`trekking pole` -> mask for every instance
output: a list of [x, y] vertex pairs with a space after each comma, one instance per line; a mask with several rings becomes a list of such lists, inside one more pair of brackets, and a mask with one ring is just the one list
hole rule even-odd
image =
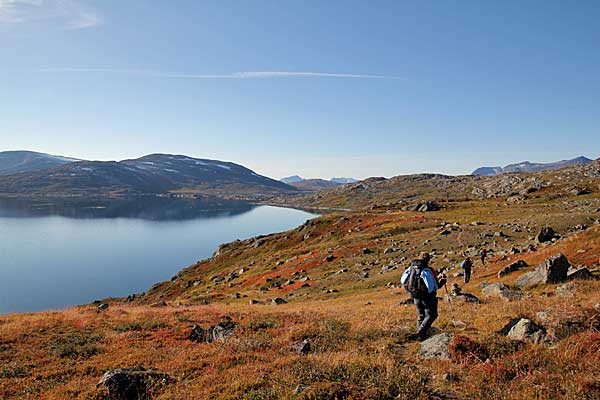
[[455, 317], [453, 306], [451, 301], [449, 293], [447, 287], [446, 283], [444, 283], [445, 293], [446, 291], [446, 297], [450, 308], [453, 325], [456, 326], [457, 324]]

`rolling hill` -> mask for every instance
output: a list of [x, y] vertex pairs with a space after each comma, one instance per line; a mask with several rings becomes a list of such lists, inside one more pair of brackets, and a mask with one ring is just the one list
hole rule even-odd
[[233, 163], [193, 158], [181, 155], [153, 154], [144, 157], [119, 162], [111, 161], [86, 161], [74, 162], [55, 167], [0, 177], [0, 193], [28, 195], [108, 195], [143, 194], [162, 194], [170, 192], [189, 195], [202, 194], [238, 198], [242, 197], [259, 198], [276, 193], [295, 192], [297, 189], [278, 181], [260, 175], [242, 166]]
[[0, 176], [9, 175], [26, 172], [40, 170], [63, 165], [81, 160], [76, 159], [29, 151], [5, 151], [0, 153]]

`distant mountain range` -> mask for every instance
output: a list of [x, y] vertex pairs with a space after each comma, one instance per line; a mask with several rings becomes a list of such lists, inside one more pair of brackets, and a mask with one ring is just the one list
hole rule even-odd
[[315, 185], [319, 185], [325, 187], [335, 187], [341, 184], [354, 183], [359, 181], [353, 178], [331, 178], [330, 180], [326, 180], [318, 178], [312, 178], [308, 179], [297, 175], [290, 176], [280, 179], [281, 182], [292, 185], [298, 185], [300, 184], [305, 185], [310, 184]]
[[550, 163], [532, 163], [528, 161], [520, 163], [508, 165], [504, 167], [482, 167], [475, 170], [471, 175], [490, 176], [494, 176], [506, 173], [521, 172], [527, 173], [561, 169], [567, 167], [589, 163], [594, 160], [581, 156], [570, 160], [566, 160]]
[[[0, 153], [0, 160], [3, 160], [4, 171], [20, 170], [15, 174], [3, 174], [0, 178], [0, 193], [9, 194], [38, 195], [107, 195], [176, 193], [181, 194], [196, 194], [226, 198], [259, 198], [270, 195], [297, 191], [298, 189], [273, 179], [258, 174], [240, 165], [228, 162], [193, 158], [181, 155], [154, 154], [135, 159], [120, 161], [82, 161], [35, 153], [34, 156], [22, 154], [19, 158], [12, 154]], [[44, 165], [50, 165], [44, 169]]]
[[307, 191], [315, 191], [334, 188], [344, 184], [357, 182], [358, 180], [351, 178], [333, 178], [330, 180], [318, 179], [320, 178], [306, 179], [301, 177], [297, 175], [287, 177], [283, 178], [279, 181], [295, 187], [302, 190]]
[[0, 176], [8, 175], [45, 169], [58, 166], [81, 160], [76, 159], [29, 151], [6, 151], [4, 152], [0, 152]]

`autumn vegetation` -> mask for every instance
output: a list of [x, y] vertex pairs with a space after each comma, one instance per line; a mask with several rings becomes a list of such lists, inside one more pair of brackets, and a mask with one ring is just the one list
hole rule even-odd
[[[589, 193], [575, 194], [560, 185], [546, 187], [517, 201], [507, 201], [507, 197], [471, 198], [460, 196], [436, 199], [442, 210], [425, 213], [401, 210], [403, 203], [379, 201], [376, 191], [369, 207], [362, 204], [351, 211], [328, 213], [291, 231], [221, 245], [213, 257], [186, 268], [171, 279], [129, 299], [105, 299], [110, 308], [99, 312], [95, 303], [58, 311], [0, 316], [0, 397], [8, 399], [106, 399], [107, 392], [95, 386], [106, 370], [141, 367], [167, 374], [170, 379], [147, 388], [148, 399], [374, 399], [600, 399], [600, 284], [599, 280], [573, 281], [567, 296], [557, 294], [558, 285], [542, 285], [523, 291], [523, 298], [511, 301], [482, 294], [483, 283], [503, 282], [511, 287], [526, 270], [498, 278], [498, 270], [520, 259], [532, 267], [556, 254], [563, 253], [574, 267], [587, 267], [595, 277], [600, 271], [600, 196], [597, 179], [585, 178]], [[405, 266], [421, 251], [432, 252], [434, 268], [451, 267], [449, 284], [460, 283], [462, 290], [480, 298], [481, 304], [454, 301], [455, 315], [464, 325], [454, 326], [444, 291], [440, 291], [440, 317], [434, 326], [436, 332], [453, 333], [449, 360], [424, 360], [418, 356], [419, 343], [406, 339], [414, 331], [415, 313], [398, 281]], [[545, 326], [547, 341], [534, 343], [511, 340], [499, 332], [514, 317], [526, 317]], [[188, 340], [191, 327], [215, 325], [226, 316], [237, 324], [232, 335], [223, 341], [199, 343]], [[465, 251], [475, 256], [482, 246], [490, 250], [490, 260], [484, 267], [477, 258], [471, 283], [465, 284], [454, 275]], [[552, 226], [561, 238], [541, 245], [534, 237], [543, 226]], [[299, 354], [292, 345], [305, 339], [312, 345], [309, 354]], [[344, 194], [338, 191], [329, 205], [334, 206]], [[272, 305], [272, 298], [283, 298], [287, 304]], [[343, 205], [351, 205], [351, 197], [344, 197]]]

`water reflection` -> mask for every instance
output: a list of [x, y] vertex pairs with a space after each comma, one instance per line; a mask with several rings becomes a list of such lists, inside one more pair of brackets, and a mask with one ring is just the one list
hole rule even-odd
[[152, 196], [116, 199], [101, 198], [95, 199], [63, 198], [0, 198], [0, 217], [14, 218], [23, 217], [58, 216], [81, 219], [96, 218], [130, 218], [159, 221], [196, 219], [238, 215], [252, 210], [255, 205], [242, 201], [214, 199], [171, 198]]

